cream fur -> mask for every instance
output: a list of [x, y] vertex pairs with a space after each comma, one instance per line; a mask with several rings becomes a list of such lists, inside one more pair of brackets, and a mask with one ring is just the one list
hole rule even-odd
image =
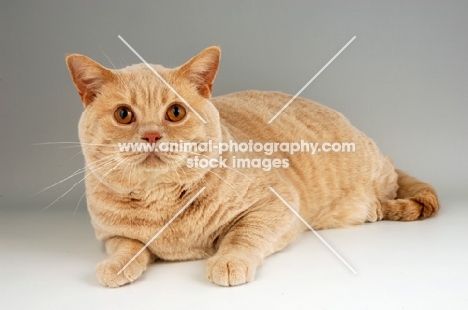
[[[268, 188], [272, 187], [316, 229], [341, 227], [384, 219], [413, 220], [436, 214], [438, 207], [437, 197], [432, 187], [394, 169], [392, 161], [381, 154], [374, 142], [350, 124], [343, 115], [324, 106], [303, 98], [298, 98], [271, 124], [266, 123], [292, 97], [283, 93], [248, 91], [210, 98], [220, 58], [220, 48], [210, 47], [179, 68], [171, 69], [153, 66], [208, 123], [203, 123], [187, 108], [187, 116], [180, 122], [172, 123], [165, 119], [165, 112], [170, 104], [181, 101], [142, 63], [119, 70], [108, 70], [85, 56], [75, 54], [67, 57], [68, 66], [85, 108], [79, 123], [79, 134], [87, 166], [86, 183], [88, 207], [97, 238], [105, 242], [110, 258], [100, 263], [96, 270], [97, 279], [103, 286], [116, 287], [135, 281], [155, 259], [171, 260], [207, 259], [206, 279], [223, 286], [239, 285], [253, 280], [256, 269], [265, 257], [285, 247], [306, 228]], [[353, 153], [273, 154], [289, 160], [290, 167], [276, 169], [266, 172], [260, 169], [188, 168], [185, 160], [196, 155], [182, 152], [162, 153], [152, 157], [145, 153], [120, 153], [116, 144], [120, 142], [143, 142], [142, 137], [147, 132], [159, 132], [162, 138], [158, 141], [217, 141], [296, 142], [302, 140], [313, 142], [354, 142], [357, 150]], [[118, 271], [170, 220], [202, 187], [207, 187], [188, 208], [119, 275]], [[129, 105], [135, 113], [135, 121], [127, 125], [118, 124], [114, 118], [114, 110], [121, 104]], [[267, 155], [230, 152], [222, 155], [227, 158]], [[218, 158], [217, 152], [203, 152], [200, 156]]]

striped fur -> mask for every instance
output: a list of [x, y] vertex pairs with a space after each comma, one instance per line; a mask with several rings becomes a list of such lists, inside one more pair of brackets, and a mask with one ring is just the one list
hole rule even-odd
[[[79, 134], [87, 166], [86, 185], [88, 207], [97, 238], [105, 242], [110, 257], [96, 267], [97, 280], [104, 286], [116, 287], [135, 281], [152, 261], [158, 260], [183, 260], [208, 258], [206, 268], [207, 279], [221, 286], [239, 285], [253, 280], [256, 269], [266, 256], [282, 249], [306, 228], [293, 214], [267, 187], [272, 187], [316, 229], [343, 227], [386, 219], [403, 221], [422, 219], [435, 214], [439, 207], [436, 193], [432, 187], [396, 170], [391, 160], [381, 154], [374, 142], [354, 127], [342, 114], [310, 100], [298, 98], [270, 125], [268, 121], [292, 96], [276, 92], [245, 91], [211, 99], [212, 85], [217, 72], [220, 56], [219, 48], [213, 47], [205, 50], [182, 66], [174, 69], [153, 67], [208, 123], [204, 123], [187, 107], [187, 116], [177, 124], [165, 120], [165, 111], [172, 103], [181, 101], [148, 68], [140, 64], [117, 70], [107, 69], [83, 55], [68, 55], [67, 63], [85, 108], [79, 123]], [[217, 142], [233, 140], [237, 142], [296, 142], [303, 140], [316, 143], [354, 142], [356, 151], [347, 153], [319, 152], [313, 155], [309, 153], [276, 153], [269, 157], [261, 153], [245, 153], [231, 151], [222, 154], [231, 168], [234, 158], [279, 158], [288, 162], [290, 167], [264, 171], [260, 169], [217, 168], [207, 169], [188, 167], [186, 161], [194, 156], [220, 158], [216, 150], [209, 150], [194, 154], [182, 151], [153, 155], [137, 152], [121, 153], [116, 144], [120, 142], [141, 142], [145, 132], [158, 132], [162, 137], [157, 143], [184, 140], [200, 142], [211, 140]], [[118, 271], [204, 186], [204, 191], [118, 276]], [[134, 111], [136, 121], [127, 125], [118, 124], [113, 117], [116, 107], [124, 104]]]

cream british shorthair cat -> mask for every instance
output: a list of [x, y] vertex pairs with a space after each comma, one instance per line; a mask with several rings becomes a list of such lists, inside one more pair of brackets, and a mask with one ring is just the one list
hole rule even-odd
[[[180, 67], [169, 69], [156, 64], [151, 66], [180, 96], [176, 95], [156, 74], [142, 63], [117, 70], [107, 69], [86, 56], [74, 54], [65, 59], [85, 109], [79, 123], [79, 135], [86, 164], [86, 187], [88, 207], [97, 238], [105, 243], [109, 257], [98, 265], [95, 272], [98, 281], [102, 286], [117, 287], [130, 283], [140, 277], [150, 263], [159, 260], [171, 261], [205, 259], [207, 280], [222, 286], [233, 286], [253, 281], [256, 270], [266, 256], [282, 249], [307, 228], [289, 208], [285, 202], [315, 229], [343, 227], [381, 220], [413, 221], [426, 218], [437, 213], [439, 206], [436, 192], [431, 186], [395, 169], [391, 160], [381, 154], [374, 142], [354, 127], [342, 114], [308, 99], [297, 98], [271, 124], [267, 123], [293, 96], [277, 92], [247, 91], [211, 98], [212, 87], [220, 62], [220, 48], [209, 47]], [[163, 151], [163, 144], [189, 142], [194, 146], [211, 145], [230, 145], [223, 153], [214, 147], [200, 147], [195, 151], [182, 148]], [[275, 146], [275, 153], [240, 150], [238, 146], [250, 144]], [[293, 152], [288, 147], [305, 141], [315, 143], [318, 152], [304, 151]], [[161, 151], [121, 150], [124, 143], [147, 144]], [[330, 151], [330, 145], [353, 144], [352, 152]], [[160, 234], [146, 247], [156, 233]], [[214, 165], [201, 165], [204, 160]]]

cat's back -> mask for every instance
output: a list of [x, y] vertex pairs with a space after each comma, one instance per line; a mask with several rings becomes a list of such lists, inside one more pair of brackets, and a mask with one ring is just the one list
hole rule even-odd
[[[313, 101], [303, 98], [295, 98], [272, 122], [268, 123], [294, 96], [276, 92], [246, 91], [213, 98], [213, 102], [219, 111], [221, 124], [225, 127], [234, 140], [238, 142], [273, 142], [294, 144], [311, 143], [317, 146], [316, 152], [311, 152], [312, 148], [304, 152], [276, 152], [273, 157], [288, 158], [289, 165], [287, 169], [278, 169], [278, 172], [294, 186], [301, 198], [301, 205], [309, 206], [301, 211], [303, 216], [313, 224], [314, 228], [338, 227], [350, 223], [354, 223], [354, 219], [342, 220], [342, 215], [333, 218], [324, 206], [335, 204], [339, 205], [346, 204], [360, 206], [361, 214], [358, 222], [367, 217], [367, 206], [376, 203], [378, 197], [392, 196], [396, 177], [392, 162], [382, 154], [374, 142], [350, 123], [341, 113]], [[340, 212], [344, 212], [345, 216], [350, 209], [343, 207]], [[374, 221], [377, 215], [373, 214], [367, 220]], [[352, 148], [344, 149], [345, 144]], [[333, 144], [336, 148], [330, 149]]]
[[360, 132], [356, 130], [342, 114], [332, 109], [311, 100], [299, 97], [294, 99], [272, 122], [268, 123], [294, 96], [285, 93], [269, 91], [244, 91], [213, 98], [212, 101], [219, 111], [222, 125], [226, 126], [236, 139], [242, 140], [249, 139], [261, 141], [288, 141], [306, 139], [324, 140], [360, 136]]

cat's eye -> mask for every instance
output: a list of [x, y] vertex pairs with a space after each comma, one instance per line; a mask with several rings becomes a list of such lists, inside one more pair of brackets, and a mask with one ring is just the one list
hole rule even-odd
[[129, 107], [125, 106], [120, 106], [115, 110], [114, 115], [114, 117], [117, 122], [121, 124], [129, 124], [135, 120], [135, 117], [133, 112]]
[[186, 111], [184, 107], [180, 104], [176, 103], [170, 106], [166, 112], [166, 119], [172, 122], [177, 122], [181, 120], [185, 117], [186, 113]]

